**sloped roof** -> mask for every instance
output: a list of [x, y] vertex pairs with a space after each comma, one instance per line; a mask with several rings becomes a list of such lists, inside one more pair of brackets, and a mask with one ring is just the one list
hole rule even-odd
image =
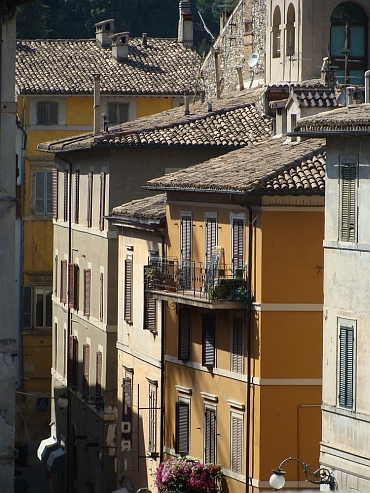
[[333, 108], [338, 106], [337, 98], [334, 92], [328, 88], [294, 88], [293, 92], [297, 99], [298, 103], [300, 107], [315, 107], [319, 108], [324, 107], [324, 108], [331, 107]]
[[145, 188], [163, 190], [187, 190], [229, 193], [247, 193], [251, 192], [271, 194], [316, 194], [323, 195], [325, 188], [325, 167], [326, 161], [325, 140], [310, 139], [296, 144], [283, 144], [283, 140], [272, 138], [255, 146], [237, 150], [209, 160], [200, 164], [148, 181]]
[[189, 48], [184, 48], [174, 39], [147, 38], [147, 46], [143, 47], [140, 38], [129, 39], [128, 60], [118, 61], [113, 58], [111, 48], [100, 48], [94, 39], [82, 40], [21, 40], [16, 42], [16, 87], [19, 94], [93, 94], [94, 74], [101, 74], [101, 93], [117, 95], [180, 95], [196, 89], [200, 58], [197, 53]]
[[116, 207], [111, 212], [110, 219], [119, 219], [122, 221], [126, 221], [130, 222], [134, 220], [138, 222], [156, 224], [160, 223], [165, 218], [166, 212], [166, 194], [161, 194], [149, 197], [132, 201]]
[[37, 150], [49, 152], [63, 152], [87, 148], [128, 147], [200, 148], [205, 147], [232, 150], [262, 141], [272, 135], [272, 126], [270, 118], [260, 113], [257, 103], [263, 90], [247, 90], [241, 93], [212, 101], [212, 110], [208, 110], [208, 103], [199, 103], [191, 104], [189, 115], [184, 115], [184, 106], [132, 121], [112, 128], [108, 131], [95, 136], [91, 133], [44, 143], [38, 145]]

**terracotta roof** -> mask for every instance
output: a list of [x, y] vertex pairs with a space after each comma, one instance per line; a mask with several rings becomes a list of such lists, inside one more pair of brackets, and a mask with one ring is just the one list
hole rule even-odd
[[300, 107], [325, 107], [337, 107], [338, 103], [334, 92], [328, 88], [319, 88], [315, 89], [311, 88], [294, 88], [293, 91], [294, 94]]
[[92, 133], [40, 144], [36, 149], [49, 152], [63, 152], [85, 148], [112, 147], [169, 147], [173, 148], [204, 147], [233, 150], [250, 144], [254, 144], [271, 136], [272, 132], [271, 119], [260, 113], [257, 103], [263, 90], [247, 90], [241, 93], [212, 101], [212, 111], [208, 111], [208, 103], [200, 103], [190, 104], [190, 115], [184, 115], [184, 106], [161, 113], [142, 118], [113, 127], [110, 131], [94, 136]]
[[147, 47], [142, 47], [140, 38], [129, 39], [128, 60], [118, 61], [113, 58], [111, 48], [102, 48], [97, 45], [95, 39], [83, 40], [26, 40], [16, 41], [16, 72], [15, 76], [17, 91], [21, 94], [93, 94], [93, 74], [101, 74], [101, 93], [123, 95], [183, 95], [185, 91], [192, 91], [196, 88], [200, 57], [193, 50], [184, 48], [173, 39], [147, 38]]
[[160, 223], [165, 218], [166, 212], [166, 194], [160, 194], [154, 196], [132, 201], [114, 208], [113, 209], [110, 215], [110, 219], [118, 219], [122, 221], [132, 222], [133, 219], [137, 222], [156, 224]]
[[200, 164], [148, 181], [145, 188], [163, 190], [188, 190], [231, 193], [246, 193], [251, 192], [273, 194], [288, 194], [292, 193], [307, 194], [324, 194], [325, 186], [325, 169], [326, 157], [324, 140], [309, 139], [296, 144], [283, 144], [282, 140], [272, 138], [255, 146], [231, 152], [225, 155], [214, 158]]
[[308, 117], [303, 118], [296, 124], [295, 131], [300, 133], [317, 134], [323, 134], [336, 132], [363, 133], [370, 133], [370, 104], [361, 104], [359, 105], [349, 106]]

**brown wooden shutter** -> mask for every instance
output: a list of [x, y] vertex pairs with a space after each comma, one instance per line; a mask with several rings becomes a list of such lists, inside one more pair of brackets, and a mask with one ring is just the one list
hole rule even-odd
[[203, 314], [202, 321], [203, 345], [203, 366], [214, 367], [215, 365], [215, 325], [216, 321], [215, 314], [207, 313]]
[[68, 170], [65, 170], [64, 173], [64, 208], [63, 206], [64, 214], [64, 220], [65, 222], [68, 221], [68, 180], [69, 174]]
[[66, 303], [67, 299], [67, 260], [62, 260], [61, 263], [61, 281], [60, 298], [60, 302], [62, 303]]
[[180, 284], [182, 289], [189, 289], [191, 286], [191, 263], [192, 249], [191, 251], [192, 243], [192, 221], [190, 215], [182, 215], [180, 222], [180, 258], [181, 280]]
[[96, 353], [96, 393], [101, 396], [102, 386], [102, 351], [101, 353], [100, 351]]
[[85, 269], [84, 272], [84, 315], [86, 316], [90, 316], [90, 308], [91, 288], [91, 270], [89, 269]]
[[190, 356], [190, 310], [186, 308], [181, 308], [179, 311], [179, 330], [178, 347], [179, 359], [184, 360], [189, 360]]
[[206, 225], [206, 249], [205, 253], [206, 261], [206, 267], [208, 267], [212, 256], [215, 252], [215, 248], [217, 239], [217, 222], [216, 218], [211, 217], [207, 217], [205, 227]]
[[90, 345], [86, 344], [84, 345], [83, 346], [83, 390], [84, 392], [88, 397], [89, 393], [89, 385], [90, 363]]
[[54, 280], [53, 278], [54, 284], [54, 295], [57, 296], [58, 284], [58, 256], [57, 254], [54, 258]]
[[242, 416], [233, 416], [232, 414], [231, 419], [231, 470], [236, 473], [241, 474], [242, 472], [242, 454], [243, 456], [242, 445], [243, 421]]
[[68, 307], [71, 308], [75, 309], [77, 306], [76, 300], [77, 296], [76, 287], [76, 281], [77, 281], [76, 277], [77, 268], [76, 264], [72, 263], [70, 263], [68, 267]]
[[88, 180], [87, 201], [87, 226], [90, 227], [92, 226], [92, 212], [93, 184], [93, 172], [90, 171], [88, 174]]
[[206, 408], [205, 413], [205, 438], [204, 445], [205, 449], [204, 452], [205, 464], [216, 464], [216, 413], [214, 409]]
[[69, 338], [68, 364], [67, 376], [68, 382], [68, 386], [77, 386], [77, 376], [76, 372], [77, 360], [77, 337], [70, 335]]
[[125, 261], [125, 282], [124, 289], [125, 287], [124, 296], [124, 317], [125, 321], [132, 323], [132, 306], [133, 272], [133, 261], [132, 256], [128, 256]]
[[100, 206], [99, 223], [99, 227], [100, 231], [104, 231], [104, 224], [105, 204], [105, 192], [106, 180], [106, 176], [105, 172], [101, 172], [100, 177]]
[[244, 261], [244, 220], [235, 218], [234, 217], [232, 227], [232, 240], [233, 248], [232, 252], [233, 256], [232, 260], [233, 268], [238, 267], [243, 267]]
[[53, 211], [53, 219], [57, 220], [58, 218], [58, 178], [59, 174], [58, 169], [53, 169], [52, 178], [52, 199], [53, 207], [52, 205]]
[[78, 168], [75, 172], [75, 181], [74, 200], [74, 221], [77, 225], [79, 222], [79, 198], [80, 190], [79, 192], [80, 186], [80, 171]]
[[190, 408], [189, 403], [179, 401], [176, 404], [176, 453], [182, 456], [188, 455], [189, 451], [189, 424]]
[[243, 318], [233, 317], [232, 338], [231, 363], [231, 371], [237, 373], [241, 374], [243, 370]]

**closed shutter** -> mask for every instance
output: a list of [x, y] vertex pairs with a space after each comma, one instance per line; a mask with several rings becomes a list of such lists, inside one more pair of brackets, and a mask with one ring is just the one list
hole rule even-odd
[[58, 169], [53, 169], [52, 176], [52, 195], [53, 219], [57, 220], [58, 218], [58, 178], [59, 174]]
[[68, 178], [69, 174], [68, 170], [65, 170], [64, 173], [64, 203], [63, 207], [64, 215], [64, 221], [66, 222], [68, 219]]
[[184, 360], [189, 360], [190, 356], [190, 310], [186, 308], [181, 308], [179, 311], [179, 349], [178, 347], [179, 355], [179, 359]]
[[101, 395], [102, 385], [102, 351], [101, 353], [100, 351], [96, 353], [96, 394]]
[[90, 363], [90, 345], [85, 344], [87, 345], [83, 345], [83, 390], [87, 396], [88, 394], [89, 396], [89, 383]]
[[75, 173], [75, 180], [74, 201], [74, 221], [77, 225], [79, 222], [79, 197], [80, 191], [79, 193], [80, 185], [80, 170], [76, 170]]
[[54, 259], [54, 295], [57, 296], [58, 284], [58, 255], [56, 255]]
[[42, 215], [46, 214], [45, 207], [45, 199], [46, 187], [45, 180], [46, 176], [44, 171], [36, 171], [35, 174], [35, 214]]
[[157, 304], [156, 299], [152, 298], [148, 296], [148, 293], [145, 293], [144, 296], [145, 301], [144, 306], [144, 329], [149, 330], [156, 333], [157, 329], [156, 319], [157, 317]]
[[87, 201], [87, 226], [90, 227], [92, 226], [92, 204], [93, 184], [93, 173], [89, 171], [88, 176], [88, 180]]
[[356, 185], [357, 179], [356, 166], [344, 166], [341, 168], [342, 174], [342, 194], [341, 201], [342, 199], [341, 208], [341, 241], [350, 242], [355, 242], [356, 222]]
[[236, 473], [241, 474], [242, 472], [242, 442], [243, 424], [243, 420], [241, 416], [232, 415], [231, 418], [231, 470]]
[[132, 322], [132, 293], [133, 285], [132, 287], [133, 277], [133, 260], [131, 256], [126, 258], [125, 263], [125, 274], [124, 297], [124, 320], [130, 323]]
[[339, 338], [340, 340], [340, 352], [339, 375], [339, 405], [348, 408], [353, 408], [353, 387], [354, 365], [354, 328], [341, 326]]
[[231, 371], [237, 373], [241, 374], [243, 371], [243, 319], [241, 318], [233, 317], [232, 338], [231, 363]]
[[206, 464], [216, 464], [216, 413], [214, 409], [206, 408], [205, 413], [205, 431], [204, 454], [204, 460]]
[[89, 269], [85, 269], [84, 272], [84, 315], [89, 317], [90, 315], [90, 309], [91, 289], [91, 270]]
[[181, 288], [185, 289], [189, 289], [191, 286], [191, 257], [192, 253], [191, 249], [192, 243], [192, 235], [191, 228], [192, 223], [190, 215], [183, 215], [182, 214], [180, 224], [180, 284]]
[[56, 102], [48, 102], [48, 124], [53, 125], [57, 125], [58, 123], [58, 112], [59, 104]]
[[244, 261], [244, 220], [235, 218], [234, 217], [232, 225], [232, 262], [233, 268], [238, 267], [243, 267]]
[[99, 305], [99, 319], [102, 323], [103, 320], [104, 312], [104, 274], [102, 273], [100, 273], [100, 286]]
[[105, 193], [106, 179], [106, 175], [103, 171], [100, 175], [100, 211], [99, 224], [99, 228], [102, 232], [104, 229], [104, 224], [105, 204]]
[[67, 376], [68, 380], [68, 385], [71, 386], [76, 386], [77, 384], [77, 376], [76, 372], [77, 360], [77, 338], [74, 336], [70, 335], [69, 338], [68, 364]]
[[203, 366], [214, 367], [215, 365], [215, 325], [216, 319], [214, 314], [203, 314], [202, 322], [203, 342]]
[[23, 289], [23, 306], [22, 315], [23, 313], [22, 328], [25, 329], [31, 329], [33, 325], [32, 322], [33, 295], [33, 287], [31, 286], [24, 286]]
[[45, 102], [38, 102], [36, 106], [36, 114], [37, 112], [36, 121], [37, 125], [44, 125], [48, 124], [48, 106], [47, 108], [48, 103], [44, 101]]
[[77, 281], [76, 277], [77, 268], [76, 264], [72, 263], [70, 263], [68, 267], [68, 307], [71, 308], [75, 309], [77, 306], [77, 302], [76, 281]]
[[188, 455], [189, 451], [189, 424], [190, 408], [189, 403], [179, 401], [176, 404], [176, 453], [182, 456]]
[[67, 260], [62, 260], [61, 263], [61, 281], [60, 298], [60, 302], [62, 303], [66, 303], [67, 299]]
[[216, 218], [210, 217], [206, 217], [206, 250], [205, 254], [206, 260], [206, 267], [208, 267], [212, 256], [215, 252], [215, 248], [217, 241], [217, 223]]

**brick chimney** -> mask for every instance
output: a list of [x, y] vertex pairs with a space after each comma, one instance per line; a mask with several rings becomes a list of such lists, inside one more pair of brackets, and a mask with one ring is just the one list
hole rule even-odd
[[190, 8], [190, 2], [187, 0], [181, 0], [179, 4], [179, 13], [178, 36], [178, 42], [182, 44], [187, 47], [193, 46], [193, 15]]
[[106, 48], [111, 47], [112, 43], [110, 37], [114, 32], [114, 19], [109, 19], [97, 23], [94, 25], [95, 29], [96, 41], [99, 47]]
[[124, 32], [120, 33], [117, 33], [110, 36], [112, 43], [112, 54], [114, 58], [118, 61], [124, 60], [128, 58], [128, 48], [129, 36], [129, 32]]

